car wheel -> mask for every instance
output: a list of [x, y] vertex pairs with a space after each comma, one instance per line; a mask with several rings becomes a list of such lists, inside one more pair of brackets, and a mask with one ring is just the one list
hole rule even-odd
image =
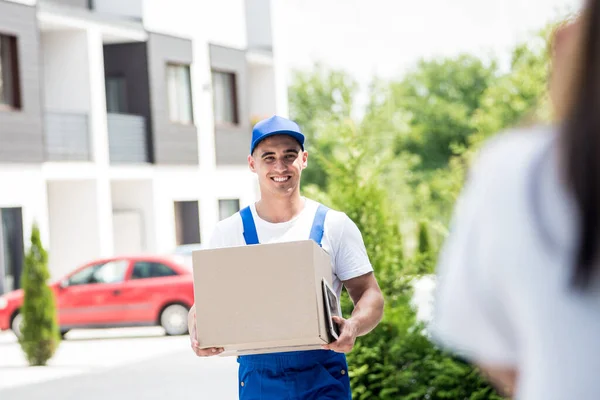
[[17, 313], [13, 319], [11, 325], [11, 329], [15, 335], [19, 338], [21, 337], [21, 328], [23, 320], [23, 317], [21, 313]]
[[188, 314], [188, 309], [184, 306], [180, 304], [173, 304], [166, 307], [162, 312], [160, 316], [160, 324], [163, 328], [167, 335], [182, 335], [188, 332], [187, 320]]

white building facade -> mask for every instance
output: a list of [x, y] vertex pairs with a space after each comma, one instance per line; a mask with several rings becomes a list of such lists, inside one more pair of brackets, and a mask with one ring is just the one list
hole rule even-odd
[[32, 224], [38, 223], [44, 246], [48, 249], [51, 275], [55, 279], [88, 261], [120, 254], [172, 252], [177, 246], [207, 242], [216, 223], [259, 197], [255, 176], [248, 169], [246, 160], [254, 121], [274, 114], [287, 115], [286, 71], [273, 46], [271, 0], [220, 0], [215, 2], [184, 0], [0, 0], [0, 223], [0, 294], [18, 288]]

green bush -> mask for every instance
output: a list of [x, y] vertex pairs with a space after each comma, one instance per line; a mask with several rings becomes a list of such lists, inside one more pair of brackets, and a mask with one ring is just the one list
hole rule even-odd
[[[322, 161], [329, 175], [327, 193], [317, 197], [323, 201], [328, 201], [332, 207], [344, 211], [358, 226], [363, 236], [366, 248], [385, 297], [386, 305], [383, 319], [376, 329], [357, 340], [355, 347], [348, 355], [349, 373], [354, 398], [358, 400], [377, 399], [444, 399], [495, 400], [501, 398], [491, 386], [481, 377], [476, 368], [441, 351], [430, 341], [425, 332], [425, 326], [417, 320], [415, 311], [411, 305], [412, 293], [412, 278], [433, 270], [434, 259], [430, 245], [427, 224], [421, 223], [419, 231], [419, 253], [407, 260], [404, 255], [399, 226], [400, 219], [395, 213], [385, 186], [379, 176], [380, 165], [387, 160], [380, 152], [375, 158], [369, 148], [368, 138], [351, 124], [341, 124], [330, 128], [345, 150], [334, 157]], [[352, 303], [345, 292], [341, 299], [344, 316], [349, 317], [352, 310]]]
[[355, 348], [349, 355], [350, 375], [354, 399], [360, 400], [373, 399], [439, 400], [443, 399], [496, 400], [502, 399], [473, 366], [442, 351], [433, 344], [424, 333], [425, 326], [415, 321], [414, 312], [407, 307], [386, 308], [386, 316], [376, 330], [360, 339]]
[[26, 255], [24, 272], [22, 278], [22, 285], [24, 293], [24, 301], [21, 310], [23, 317], [23, 323], [19, 340], [21, 346], [30, 365], [39, 366], [46, 365], [47, 361], [52, 358], [60, 343], [60, 336], [56, 312], [54, 294], [47, 284], [49, 273], [47, 265], [47, 254], [42, 245], [38, 226], [34, 224], [32, 230], [30, 247]]
[[437, 252], [432, 245], [427, 223], [425, 221], [421, 221], [418, 226], [418, 234], [417, 232], [418, 242], [417, 251], [413, 254], [411, 258], [407, 263], [405, 270], [405, 273], [410, 276], [420, 276], [434, 273], [435, 265], [437, 258]]
[[419, 222], [418, 241], [418, 247], [419, 253], [424, 254], [429, 254], [431, 251], [430, 239], [428, 230], [426, 225], [424, 221]]

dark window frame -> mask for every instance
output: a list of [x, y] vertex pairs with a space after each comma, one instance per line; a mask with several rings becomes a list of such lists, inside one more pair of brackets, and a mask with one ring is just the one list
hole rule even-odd
[[[4, 95], [0, 95], [0, 110], [5, 111], [17, 111], [22, 109], [22, 97], [21, 88], [20, 69], [18, 45], [18, 40], [17, 36], [1, 32], [0, 33], [0, 63], [2, 64], [2, 68], [0, 68], [0, 73], [5, 74], [2, 72], [8, 63], [8, 68], [10, 76], [11, 88], [12, 92], [10, 95], [13, 99], [5, 103]], [[7, 61], [2, 57], [2, 53], [8, 52], [9, 61]], [[4, 48], [8, 44], [10, 50], [5, 50]]]
[[[216, 68], [211, 68], [211, 78], [213, 90], [213, 114], [216, 126], [232, 126], [236, 127], [240, 125], [239, 105], [238, 90], [238, 73], [234, 71]], [[229, 98], [231, 99], [233, 112], [233, 121], [224, 121], [217, 119], [216, 110], [215, 93], [215, 89], [214, 80], [215, 74], [219, 74], [228, 75], [232, 77], [232, 85], [230, 89]]]
[[[201, 243], [199, 200], [181, 200], [179, 201], [174, 201], [175, 234], [177, 246]], [[191, 223], [194, 225], [187, 225]]]

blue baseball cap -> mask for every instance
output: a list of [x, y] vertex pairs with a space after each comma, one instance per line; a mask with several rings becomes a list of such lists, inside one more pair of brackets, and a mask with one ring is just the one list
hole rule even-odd
[[271, 136], [281, 134], [290, 136], [298, 141], [304, 151], [304, 144], [305, 138], [301, 131], [299, 125], [288, 119], [275, 115], [255, 124], [252, 133], [252, 140], [250, 148], [250, 154], [252, 154], [259, 142]]

